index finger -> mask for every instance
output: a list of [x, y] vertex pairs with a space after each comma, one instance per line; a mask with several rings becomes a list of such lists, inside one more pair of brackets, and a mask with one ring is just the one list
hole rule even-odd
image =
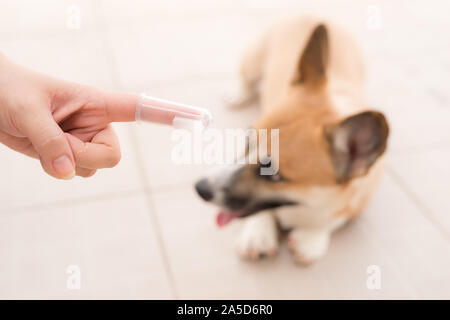
[[135, 120], [136, 107], [140, 96], [126, 93], [110, 92], [106, 92], [104, 97], [105, 105], [106, 110], [109, 116], [111, 122], [131, 122]]

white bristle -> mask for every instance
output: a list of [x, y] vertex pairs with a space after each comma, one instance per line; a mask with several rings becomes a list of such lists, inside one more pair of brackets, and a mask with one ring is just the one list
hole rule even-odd
[[203, 130], [204, 126], [201, 120], [196, 120], [178, 117], [175, 117], [173, 121], [173, 127], [176, 129], [185, 129], [190, 130], [199, 129]]

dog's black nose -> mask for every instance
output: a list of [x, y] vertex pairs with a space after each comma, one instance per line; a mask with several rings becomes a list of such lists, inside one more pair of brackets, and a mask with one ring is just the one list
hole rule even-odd
[[195, 184], [195, 188], [197, 192], [202, 199], [206, 201], [209, 201], [214, 197], [212, 189], [207, 180], [205, 178], [200, 180]]

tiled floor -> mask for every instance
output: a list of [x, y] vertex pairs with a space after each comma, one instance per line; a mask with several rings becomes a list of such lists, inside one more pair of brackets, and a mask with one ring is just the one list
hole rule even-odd
[[[339, 20], [353, 30], [365, 48], [369, 69], [368, 92], [373, 105], [388, 114], [392, 129], [388, 169], [373, 200], [362, 217], [334, 235], [328, 255], [310, 268], [300, 268], [293, 264], [288, 251], [283, 249], [276, 259], [255, 263], [243, 262], [235, 255], [233, 247], [239, 223], [218, 231], [214, 223], [214, 209], [201, 202], [193, 193], [191, 182], [209, 168], [198, 165], [175, 165], [170, 162], [170, 129], [156, 126], [116, 124], [124, 155], [118, 167], [100, 172], [91, 179], [77, 178], [70, 182], [52, 180], [42, 172], [38, 163], [0, 146], [0, 298], [301, 298], [450, 298], [450, 201], [448, 196], [450, 173], [450, 95], [448, 84], [450, 72], [449, 3], [435, 0], [432, 5], [419, 1], [320, 1], [264, 0], [230, 1], [226, 0], [80, 1], [30, 1], [3, 0], [0, 12], [0, 50], [18, 62], [56, 76], [109, 89], [136, 92], [146, 91], [154, 95], [211, 108], [219, 128], [248, 126], [255, 118], [257, 110], [253, 108], [232, 112], [225, 109], [225, 100], [235, 91], [238, 59], [245, 45], [272, 20], [292, 12], [316, 12]], [[382, 277], [382, 290], [368, 290], [366, 268], [371, 265], [379, 265]], [[67, 290], [67, 268], [71, 265], [80, 266], [81, 289]], [[367, 28], [367, 15], [373, 5], [381, 11], [382, 29]], [[74, 4], [81, 14], [81, 28], [73, 30], [65, 26]]]

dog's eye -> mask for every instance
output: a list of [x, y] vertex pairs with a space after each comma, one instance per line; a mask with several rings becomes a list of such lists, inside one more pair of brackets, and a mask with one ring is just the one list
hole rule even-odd
[[[271, 182], [279, 182], [284, 180], [283, 176], [278, 172], [277, 173], [269, 175], [261, 175], [261, 177]], [[260, 173], [260, 168], [270, 168], [272, 164], [270, 158], [266, 158], [265, 161], [262, 162], [259, 167], [258, 170]]]
[[267, 180], [269, 180], [271, 182], [279, 182], [283, 180], [283, 178], [281, 174], [280, 173], [276, 173], [278, 174], [270, 175], [265, 176]]

